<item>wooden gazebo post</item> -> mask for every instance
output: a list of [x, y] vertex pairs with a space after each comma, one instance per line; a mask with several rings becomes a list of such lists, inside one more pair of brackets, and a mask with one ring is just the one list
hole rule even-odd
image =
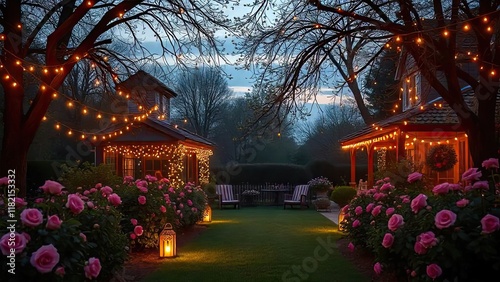
[[374, 183], [374, 163], [373, 159], [374, 153], [374, 147], [373, 143], [371, 143], [366, 146], [367, 150], [368, 162], [368, 174], [367, 185], [368, 189], [371, 189], [373, 187]]
[[351, 147], [350, 150], [350, 176], [351, 174], [350, 183], [348, 183], [352, 186], [354, 185], [355, 188], [356, 184], [356, 149], [355, 147]]

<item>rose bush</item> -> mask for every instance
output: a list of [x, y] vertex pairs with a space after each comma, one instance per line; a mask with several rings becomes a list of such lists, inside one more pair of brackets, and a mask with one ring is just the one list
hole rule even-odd
[[122, 223], [123, 232], [128, 236], [131, 245], [134, 249], [138, 250], [146, 248], [156, 248], [158, 245], [158, 237], [166, 223], [171, 223], [175, 230], [189, 227], [201, 220], [203, 211], [207, 201], [205, 192], [200, 188], [191, 183], [184, 186], [175, 188], [170, 186], [168, 179], [158, 179], [149, 175], [142, 179], [135, 180], [130, 177], [125, 177], [123, 183], [114, 192], [118, 194], [122, 202], [119, 209], [124, 216]]
[[[109, 280], [115, 271], [121, 268], [127, 256], [126, 248], [127, 244], [125, 236], [120, 230], [121, 215], [95, 188], [95, 193], [86, 193], [80, 188], [67, 189], [57, 182], [48, 180], [40, 189], [40, 196], [28, 204], [23, 199], [15, 198], [16, 208], [8, 210], [7, 206], [12, 200], [3, 196], [0, 202], [0, 241], [2, 281], [9, 281], [11, 274], [7, 272], [10, 267], [7, 265], [12, 246], [8, 239], [14, 235], [15, 245], [14, 249], [16, 266], [15, 271], [17, 281], [84, 281], [88, 274], [89, 261], [93, 258], [98, 261], [93, 263], [92, 278], [103, 281]], [[15, 220], [12, 236], [7, 227], [12, 227], [8, 219]]]
[[420, 174], [415, 173], [409, 174], [406, 184], [391, 188], [390, 179], [379, 180], [374, 188], [360, 194], [346, 207], [347, 215], [342, 223], [354, 248], [364, 248], [376, 255], [375, 272], [393, 271], [399, 275], [401, 280], [420, 281], [488, 281], [489, 277], [500, 275], [500, 193], [496, 181], [498, 177], [495, 173], [498, 168], [498, 159], [489, 159], [482, 164], [491, 174], [489, 182], [481, 180], [482, 172], [476, 168], [469, 169], [462, 176], [462, 181], [457, 184], [444, 183], [431, 187], [425, 186]]

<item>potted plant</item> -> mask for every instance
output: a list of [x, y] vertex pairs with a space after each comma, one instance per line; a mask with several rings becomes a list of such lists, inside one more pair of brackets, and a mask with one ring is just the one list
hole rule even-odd
[[320, 176], [310, 180], [308, 183], [309, 187], [309, 189], [316, 193], [317, 198], [327, 198], [327, 192], [332, 189], [332, 184], [330, 180], [329, 182], [328, 178], [321, 176]]
[[254, 199], [254, 197], [258, 196], [260, 193], [259, 191], [252, 189], [250, 190], [246, 190], [242, 192], [243, 197], [245, 198], [245, 202], [249, 205], [253, 205]]
[[313, 201], [313, 203], [316, 207], [317, 212], [318, 211], [323, 210], [329, 210], [331, 205], [331, 202], [329, 198], [325, 197], [321, 197]]

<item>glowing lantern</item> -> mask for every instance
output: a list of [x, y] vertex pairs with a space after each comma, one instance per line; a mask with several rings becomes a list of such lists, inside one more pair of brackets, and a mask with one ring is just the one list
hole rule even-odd
[[164, 228], [160, 234], [159, 239], [159, 247], [160, 257], [175, 257], [176, 255], [176, 234], [174, 230], [172, 229], [172, 225], [169, 223], [167, 223]]
[[343, 209], [340, 209], [340, 211], [338, 215], [338, 230], [341, 231], [345, 231], [345, 228], [343, 228], [342, 224], [341, 224], [343, 220], [344, 222], [345, 217], [345, 213]]
[[211, 222], [212, 220], [212, 210], [210, 206], [210, 205], [207, 204], [205, 207], [205, 209], [203, 215], [203, 220], [201, 221], [206, 222]]

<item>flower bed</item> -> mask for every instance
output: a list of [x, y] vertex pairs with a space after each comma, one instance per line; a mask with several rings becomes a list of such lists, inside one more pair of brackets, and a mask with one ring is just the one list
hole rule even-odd
[[490, 277], [500, 274], [500, 217], [498, 189], [494, 180], [498, 175], [493, 174], [498, 167], [498, 160], [492, 159], [483, 162], [483, 166], [491, 172], [490, 182], [481, 179], [483, 173], [476, 168], [471, 168], [462, 175], [462, 184], [442, 183], [429, 190], [422, 186], [422, 174], [416, 172], [409, 175], [405, 187], [394, 187], [389, 180], [377, 182], [377, 186], [365, 193], [358, 195], [345, 209], [347, 213], [346, 219], [341, 223], [348, 233], [348, 237], [351, 241], [351, 248], [363, 248], [375, 254], [377, 260], [373, 269], [377, 273], [384, 271], [395, 271], [402, 280], [420, 281], [485, 281]]
[[[201, 219], [206, 202], [206, 195], [202, 189], [190, 183], [178, 188], [170, 187], [168, 180], [146, 176], [145, 180], [126, 177], [122, 185], [111, 187], [99, 183], [86, 189], [79, 187], [64, 187], [60, 183], [48, 180], [40, 189], [42, 193], [34, 202], [28, 203], [23, 199], [3, 194], [0, 203], [0, 241], [2, 280], [8, 281], [14, 271], [18, 280], [81, 281], [88, 279], [108, 280], [122, 268], [131, 250], [138, 250], [157, 247], [159, 233], [167, 222], [171, 223], [177, 231], [192, 226]], [[8, 178], [1, 178], [0, 187], [8, 184]], [[11, 261], [16, 263], [9, 265]]]

